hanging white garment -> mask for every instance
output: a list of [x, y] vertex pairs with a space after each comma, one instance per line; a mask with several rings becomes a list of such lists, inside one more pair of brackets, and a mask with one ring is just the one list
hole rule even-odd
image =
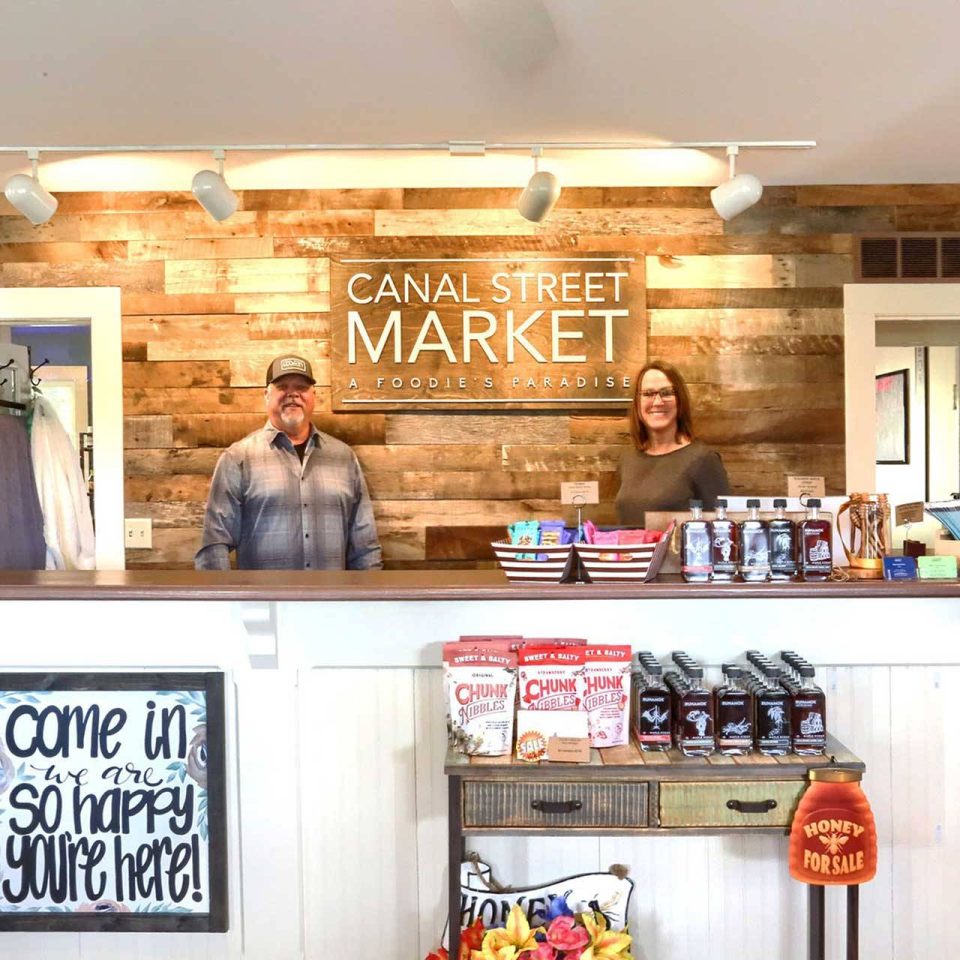
[[53, 407], [47, 399], [39, 394], [35, 396], [31, 436], [31, 451], [37, 488], [44, 520], [44, 535], [47, 545], [47, 569], [93, 569], [95, 565], [95, 542], [93, 524], [84, 481], [76, 452]]

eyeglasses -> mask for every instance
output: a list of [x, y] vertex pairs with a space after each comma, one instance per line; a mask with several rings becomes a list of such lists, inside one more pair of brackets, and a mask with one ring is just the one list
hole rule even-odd
[[674, 387], [665, 387], [658, 389], [652, 389], [642, 390], [640, 395], [644, 400], [652, 402], [658, 397], [665, 402], [675, 399], [676, 393]]

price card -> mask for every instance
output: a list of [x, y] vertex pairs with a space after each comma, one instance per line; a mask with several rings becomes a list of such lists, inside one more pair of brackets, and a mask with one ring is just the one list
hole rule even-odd
[[957, 579], [957, 557], [950, 555], [935, 555], [933, 556], [925, 556], [917, 558], [920, 579]]
[[789, 498], [812, 497], [824, 498], [825, 494], [825, 478], [821, 476], [787, 476], [788, 488], [787, 494]]
[[597, 481], [583, 481], [579, 482], [561, 482], [561, 504], [567, 504], [578, 505], [599, 504], [599, 486]]

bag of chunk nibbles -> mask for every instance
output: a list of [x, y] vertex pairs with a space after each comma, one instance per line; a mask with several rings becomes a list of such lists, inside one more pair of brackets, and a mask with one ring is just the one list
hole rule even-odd
[[590, 645], [585, 650], [585, 661], [580, 680], [581, 709], [588, 713], [588, 730], [592, 747], [605, 747], [627, 744], [629, 740], [629, 719], [631, 667], [632, 652], [630, 645]]
[[512, 752], [517, 669], [517, 655], [500, 642], [493, 641], [472, 646], [461, 643], [446, 643], [443, 648], [444, 685], [447, 708], [448, 730], [451, 746], [459, 752], [471, 755], [492, 756], [508, 755]]
[[533, 646], [526, 644], [518, 653], [519, 699], [520, 710], [578, 710], [580, 702], [578, 687], [578, 678], [584, 667], [585, 646]]

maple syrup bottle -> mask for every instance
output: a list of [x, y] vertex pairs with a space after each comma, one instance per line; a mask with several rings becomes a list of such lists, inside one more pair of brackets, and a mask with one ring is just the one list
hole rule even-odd
[[677, 744], [682, 753], [687, 757], [706, 756], [715, 752], [715, 742], [713, 700], [711, 693], [703, 681], [703, 669], [699, 666], [689, 666], [686, 671], [687, 688], [680, 697], [679, 735]]
[[734, 663], [726, 666], [727, 683], [717, 691], [716, 708], [717, 746], [723, 755], [743, 755], [751, 752], [753, 744], [754, 714], [753, 697], [743, 684], [743, 669]]
[[800, 755], [824, 755], [826, 748], [826, 715], [824, 691], [815, 683], [815, 668], [805, 661], [800, 661], [797, 668], [799, 673], [799, 685], [791, 697], [792, 728], [793, 734], [793, 751]]
[[759, 519], [760, 499], [747, 499], [747, 505], [749, 513], [747, 519], [741, 522], [740, 527], [741, 555], [739, 569], [744, 582], [765, 582], [770, 578], [769, 537], [769, 527], [767, 521]]
[[738, 525], [727, 517], [727, 499], [716, 499], [716, 511], [715, 518], [710, 524], [713, 581], [731, 581], [736, 578], [738, 570], [740, 541]]
[[791, 749], [791, 709], [790, 696], [780, 683], [782, 671], [771, 664], [762, 666], [762, 684], [756, 693], [756, 743], [758, 751], [762, 754], [770, 756], [778, 756], [788, 754]]
[[775, 499], [773, 502], [776, 513], [774, 518], [769, 523], [771, 579], [775, 581], [789, 581], [795, 576], [797, 568], [796, 557], [796, 527], [793, 521], [786, 517], [785, 510], [787, 503], [786, 499]]
[[637, 699], [638, 732], [637, 737], [640, 749], [645, 752], [661, 752], [670, 749], [672, 742], [671, 730], [672, 723], [671, 695], [663, 679], [663, 668], [659, 662], [645, 662], [645, 685]]
[[702, 500], [690, 500], [690, 509], [693, 517], [682, 524], [681, 572], [686, 582], [710, 582], [712, 572], [711, 559], [711, 542], [709, 525], [702, 517]]
[[798, 533], [801, 573], [804, 581], [825, 581], [832, 575], [831, 525], [829, 521], [818, 516], [822, 500], [810, 497], [807, 501], [807, 516], [799, 525]]

